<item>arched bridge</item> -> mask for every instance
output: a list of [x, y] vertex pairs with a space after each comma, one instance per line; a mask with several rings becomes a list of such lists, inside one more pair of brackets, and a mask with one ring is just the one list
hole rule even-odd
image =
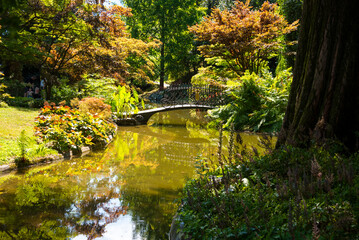
[[153, 109], [146, 110], [140, 111], [136, 114], [134, 114], [133, 113], [132, 118], [134, 118], [136, 122], [136, 124], [147, 124], [147, 123], [151, 116], [157, 113], [162, 112], [177, 110], [188, 109], [205, 109], [203, 110], [213, 109], [215, 106], [198, 105], [194, 104], [184, 104], [182, 105], [177, 105], [162, 107], [157, 108]]
[[189, 85], [174, 85], [176, 86], [171, 86], [162, 91], [158, 91], [151, 94], [148, 98], [150, 102], [160, 105], [160, 107], [148, 110], [144, 110], [132, 115], [133, 121], [128, 124], [125, 121], [124, 125], [146, 124], [150, 117], [156, 113], [168, 111], [178, 110], [185, 109], [202, 109], [206, 110], [215, 108], [217, 106], [224, 104], [224, 89], [219, 86], [207, 85], [209, 86]]

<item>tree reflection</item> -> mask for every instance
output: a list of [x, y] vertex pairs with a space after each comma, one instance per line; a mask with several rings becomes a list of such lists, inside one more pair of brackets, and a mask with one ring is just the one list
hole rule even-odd
[[[199, 137], [189, 137], [190, 133], [182, 130], [180, 135], [174, 138], [169, 142], [161, 141], [161, 132], [152, 132], [152, 134], [159, 144], [155, 147], [141, 152], [141, 158], [143, 162], [157, 162], [156, 167], [152, 168], [147, 165], [141, 165], [140, 162], [134, 163], [130, 156], [125, 157], [118, 165], [126, 169], [123, 173], [123, 178], [126, 179], [126, 184], [121, 187], [121, 196], [124, 205], [128, 206], [128, 209], [136, 226], [134, 235], [140, 235], [142, 239], [167, 239], [172, 219], [178, 207], [175, 201], [178, 197], [185, 183], [186, 178], [192, 177], [194, 173], [195, 158], [198, 154], [207, 155], [214, 151], [216, 147], [207, 140]], [[175, 136], [179, 133], [175, 127], [170, 133], [165, 133], [166, 136]], [[139, 136], [136, 143], [147, 140]], [[146, 144], [138, 144], [135, 146], [143, 146]]]
[[[113, 143], [104, 152], [94, 153], [88, 157], [71, 161], [66, 161], [50, 166], [33, 169], [21, 175], [12, 176], [0, 182], [0, 239], [69, 239], [81, 234], [92, 240], [105, 235], [110, 223], [116, 223], [122, 226], [120, 216], [127, 214], [132, 220], [131, 224], [134, 228], [133, 236], [138, 236], [143, 239], [166, 239], [172, 219], [178, 206], [175, 202], [187, 179], [192, 177], [195, 172], [195, 166], [196, 156], [209, 157], [217, 153], [218, 132], [199, 129], [193, 129], [182, 127], [152, 127], [142, 126], [129, 128], [122, 127]], [[257, 137], [248, 135], [247, 139], [254, 141]], [[224, 145], [227, 140], [223, 139]]]
[[[117, 220], [120, 215], [126, 214], [126, 209], [112, 201], [120, 198], [120, 193], [119, 189], [121, 181], [107, 172], [106, 174], [99, 174], [98, 161], [90, 162], [85, 160], [81, 162], [71, 163], [65, 163], [54, 169], [43, 170], [20, 177], [15, 177], [8, 180], [10, 185], [16, 185], [16, 188], [11, 189], [0, 195], [0, 204], [1, 208], [0, 219], [0, 239], [65, 239], [78, 234], [84, 234], [90, 239], [95, 239], [103, 234], [107, 225]], [[77, 170], [86, 168], [87, 175], [82, 172]]]

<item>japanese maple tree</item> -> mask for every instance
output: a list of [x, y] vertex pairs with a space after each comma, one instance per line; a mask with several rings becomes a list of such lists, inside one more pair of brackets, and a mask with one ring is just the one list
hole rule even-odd
[[290, 24], [279, 14], [277, 8], [277, 4], [272, 4], [265, 1], [259, 10], [252, 10], [248, 0], [244, 3], [237, 0], [234, 7], [230, 10], [226, 10], [214, 9], [210, 16], [206, 17], [201, 23], [189, 28], [196, 36], [198, 40], [203, 42], [203, 46], [198, 47], [204, 57], [219, 57], [227, 61], [231, 69], [240, 75], [247, 70], [257, 73], [267, 60], [276, 55], [285, 43], [282, 36], [295, 30], [298, 25], [298, 20]]

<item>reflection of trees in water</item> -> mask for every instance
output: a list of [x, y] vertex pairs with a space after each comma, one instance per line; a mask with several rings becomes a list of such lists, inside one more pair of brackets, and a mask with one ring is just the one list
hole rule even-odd
[[151, 125], [173, 125], [184, 126], [188, 125], [193, 126], [203, 126], [207, 124], [208, 120], [204, 118], [207, 113], [206, 109], [205, 111], [197, 109], [187, 109], [185, 110], [177, 110], [166, 112], [162, 112], [155, 114], [150, 118], [149, 123]]
[[126, 183], [121, 189], [121, 195], [124, 205], [128, 206], [128, 210], [130, 211], [136, 226], [134, 235], [139, 235], [144, 239], [168, 239], [167, 233], [169, 232], [172, 219], [178, 207], [174, 200], [178, 199], [187, 178], [191, 177], [194, 173], [195, 158], [198, 154], [207, 155], [213, 147], [209, 142], [199, 138], [196, 139], [192, 138], [183, 139], [183, 135], [180, 141], [173, 141], [163, 144], [159, 144], [157, 148], [151, 149], [143, 153], [145, 161], [155, 161], [158, 163], [155, 169], [142, 165], [143, 166], [129, 165], [123, 175]]
[[126, 208], [124, 208], [119, 204], [111, 203], [111, 200], [117, 199], [119, 198], [119, 194], [112, 191], [108, 191], [107, 193], [103, 193], [102, 196], [95, 196], [87, 195], [86, 198], [77, 203], [73, 205], [72, 212], [71, 214], [68, 214], [65, 221], [67, 226], [76, 230], [75, 232], [79, 234], [83, 234], [87, 236], [87, 239], [94, 239], [97, 237], [101, 237], [105, 231], [107, 224], [114, 222], [122, 215], [126, 214]]
[[162, 145], [160, 148], [163, 153], [162, 157], [167, 161], [170, 161], [171, 163], [176, 165], [180, 162], [183, 164], [188, 164], [193, 167], [195, 163], [199, 157], [211, 157], [216, 152], [216, 148], [211, 143], [207, 142], [197, 142], [199, 143], [191, 142], [177, 142], [175, 141], [170, 144]]
[[[145, 239], [167, 239], [166, 233], [169, 229], [170, 224], [177, 207], [174, 202], [184, 185], [186, 178], [190, 178], [194, 172], [194, 163], [197, 156], [209, 157], [217, 152], [216, 133], [201, 129], [193, 129], [181, 127], [142, 127], [122, 128], [115, 140], [104, 153], [94, 154], [90, 157], [73, 161], [66, 161], [54, 166], [31, 170], [28, 174], [14, 177], [0, 183], [3, 192], [0, 191], [0, 239], [65, 239], [78, 234], [86, 235], [89, 239], [93, 239], [103, 234], [107, 225], [115, 221], [128, 210], [131, 214], [136, 227], [134, 235], [140, 235]], [[248, 139], [257, 138], [249, 135]]]
[[[0, 195], [0, 239], [65, 239], [74, 234], [85, 234], [90, 240], [100, 236], [104, 233], [106, 225], [117, 220], [119, 216], [126, 213], [126, 209], [117, 204], [110, 202], [114, 199], [119, 199], [120, 195], [119, 187], [121, 182], [112, 176], [97, 176], [93, 178], [89, 175], [81, 175], [75, 171], [70, 171], [69, 165], [65, 169], [54, 169], [38, 172], [38, 173], [10, 179], [17, 187]], [[94, 166], [94, 169], [87, 168], [88, 171], [93, 172], [97, 169], [97, 165], [84, 161], [82, 163], [74, 163], [70, 164], [74, 170], [77, 164], [79, 168], [90, 165]], [[52, 175], [48, 174], [53, 171]], [[65, 161], [64, 165], [68, 165]]]
[[163, 194], [152, 194], [147, 192], [137, 191], [133, 189], [127, 189], [122, 192], [123, 203], [127, 205], [132, 216], [132, 220], [135, 226], [134, 235], [139, 235], [144, 239], [152, 240], [164, 239], [168, 239], [167, 233], [168, 233], [170, 228], [170, 224], [172, 220], [173, 215], [177, 208], [177, 205], [173, 203], [174, 199], [178, 196], [178, 190], [174, 190], [168, 197]]
[[70, 206], [73, 199], [71, 191], [65, 191], [61, 186], [57, 186], [57, 180], [52, 178], [47, 178], [44, 176], [36, 176], [31, 179], [27, 179], [20, 184], [14, 191], [4, 193], [0, 195], [0, 204], [1, 208], [0, 215], [0, 239], [51, 239], [51, 236], [58, 236], [58, 239], [65, 238], [67, 234], [66, 226], [65, 227], [55, 220], [62, 216]]

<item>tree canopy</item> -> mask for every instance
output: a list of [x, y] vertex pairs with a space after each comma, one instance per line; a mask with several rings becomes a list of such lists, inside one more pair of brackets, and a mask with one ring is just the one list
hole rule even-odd
[[231, 10], [225, 10], [215, 9], [210, 16], [205, 18], [205, 20], [189, 29], [196, 35], [198, 40], [204, 43], [199, 49], [205, 57], [219, 57], [227, 61], [233, 71], [240, 75], [247, 70], [257, 73], [266, 61], [277, 53], [284, 46], [283, 35], [295, 30], [298, 25], [298, 20], [290, 24], [278, 13], [277, 4], [271, 4], [265, 1], [259, 10], [252, 10], [248, 1], [245, 3], [237, 1]]
[[183, 78], [189, 74], [191, 76], [196, 70], [198, 59], [198, 55], [195, 54], [195, 44], [193, 40], [193, 35], [188, 32], [188, 27], [198, 22], [203, 15], [204, 11], [196, 0], [159, 0], [155, 1], [147, 0], [124, 0], [126, 6], [132, 9], [133, 18], [128, 18], [127, 23], [130, 29], [132, 37], [144, 40], [149, 39], [158, 39], [161, 43], [161, 47], [155, 55], [160, 82], [162, 88], [166, 77], [170, 74], [174, 79]]
[[[0, 23], [2, 27], [1, 31], [2, 41], [0, 45], [2, 61], [17, 61], [38, 66], [41, 70], [41, 75], [45, 79], [47, 88], [47, 97], [50, 98], [52, 85], [57, 84], [57, 77], [61, 74], [65, 74], [74, 80], [79, 80], [85, 72], [100, 73], [104, 76], [111, 76], [123, 81], [131, 77], [147, 77], [146, 70], [151, 71], [151, 66], [146, 56], [151, 47], [156, 47], [156, 43], [148, 44], [140, 40], [130, 38], [126, 30], [125, 23], [121, 20], [125, 16], [131, 16], [130, 10], [117, 5], [106, 8], [101, 5], [84, 3], [80, 1], [66, 0], [68, 1], [29, 1], [4, 13]], [[133, 59], [143, 59], [135, 66], [130, 66], [128, 60], [129, 56]], [[8, 19], [17, 19], [16, 24]], [[133, 71], [133, 67], [139, 71]]]

